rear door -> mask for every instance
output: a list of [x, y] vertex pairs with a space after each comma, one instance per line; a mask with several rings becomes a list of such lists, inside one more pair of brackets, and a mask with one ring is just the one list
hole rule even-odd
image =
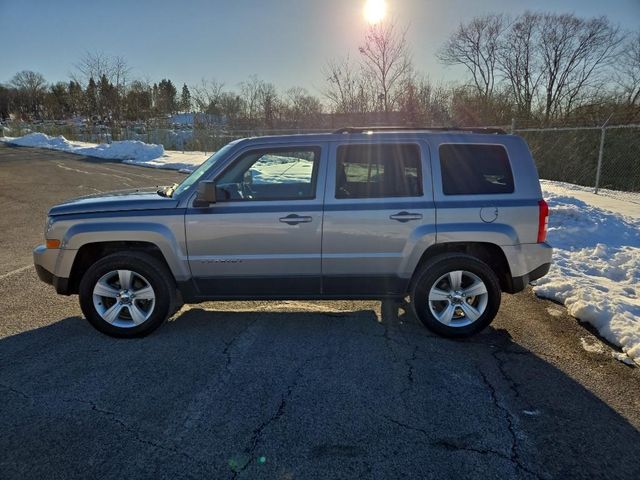
[[322, 199], [326, 165], [326, 144], [312, 144], [300, 146], [264, 147], [248, 149], [237, 156], [216, 179], [217, 186], [225, 190], [230, 198], [205, 208], [188, 208], [185, 222], [191, 271], [200, 294], [211, 297], [255, 297], [316, 296], [320, 294], [321, 268]]
[[394, 141], [373, 141], [365, 143], [340, 142], [332, 145], [327, 179], [322, 246], [323, 295], [332, 296], [371, 296], [403, 293], [412, 269], [410, 258], [418, 242], [435, 242], [435, 213], [429, 166], [427, 145], [419, 141]]

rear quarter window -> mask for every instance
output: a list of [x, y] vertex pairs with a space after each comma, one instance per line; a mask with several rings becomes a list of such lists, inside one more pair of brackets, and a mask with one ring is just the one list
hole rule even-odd
[[441, 169], [443, 193], [447, 195], [492, 194], [506, 194], [514, 192], [513, 176], [507, 152], [503, 146], [497, 145], [462, 144], [442, 144], [439, 148], [440, 165]]

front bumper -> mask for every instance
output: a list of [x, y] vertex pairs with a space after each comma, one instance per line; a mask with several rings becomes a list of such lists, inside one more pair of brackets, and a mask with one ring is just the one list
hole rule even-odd
[[58, 294], [68, 295], [70, 294], [69, 283], [69, 278], [56, 276], [51, 270], [55, 270], [55, 257], [57, 257], [57, 251], [47, 249], [43, 244], [34, 249], [33, 254], [36, 272], [40, 280], [53, 286]]

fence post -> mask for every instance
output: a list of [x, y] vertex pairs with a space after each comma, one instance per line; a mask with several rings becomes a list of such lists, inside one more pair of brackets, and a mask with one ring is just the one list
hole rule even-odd
[[603, 157], [604, 147], [606, 132], [606, 127], [612, 115], [612, 113], [604, 123], [601, 128], [601, 135], [599, 149], [597, 168], [596, 174], [594, 194], [598, 194], [599, 187], [600, 183], [601, 172]]
[[516, 126], [516, 119], [514, 118], [512, 118], [511, 125], [511, 130], [510, 132], [512, 135], [515, 134]]

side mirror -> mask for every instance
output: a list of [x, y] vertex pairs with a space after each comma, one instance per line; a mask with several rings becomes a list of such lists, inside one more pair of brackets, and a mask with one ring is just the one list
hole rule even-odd
[[253, 170], [249, 169], [244, 174], [243, 179], [243, 183], [245, 184], [249, 184], [249, 185], [253, 184]]
[[230, 199], [230, 195], [228, 191], [222, 188], [217, 187], [214, 181], [201, 181], [198, 185], [196, 198], [194, 199], [193, 206], [197, 208], [208, 207], [212, 204], [214, 204], [218, 201], [226, 201]]
[[193, 204], [194, 207], [207, 207], [212, 204], [216, 203], [216, 187], [215, 182], [211, 181], [201, 181], [198, 186], [197, 193], [196, 197]]

